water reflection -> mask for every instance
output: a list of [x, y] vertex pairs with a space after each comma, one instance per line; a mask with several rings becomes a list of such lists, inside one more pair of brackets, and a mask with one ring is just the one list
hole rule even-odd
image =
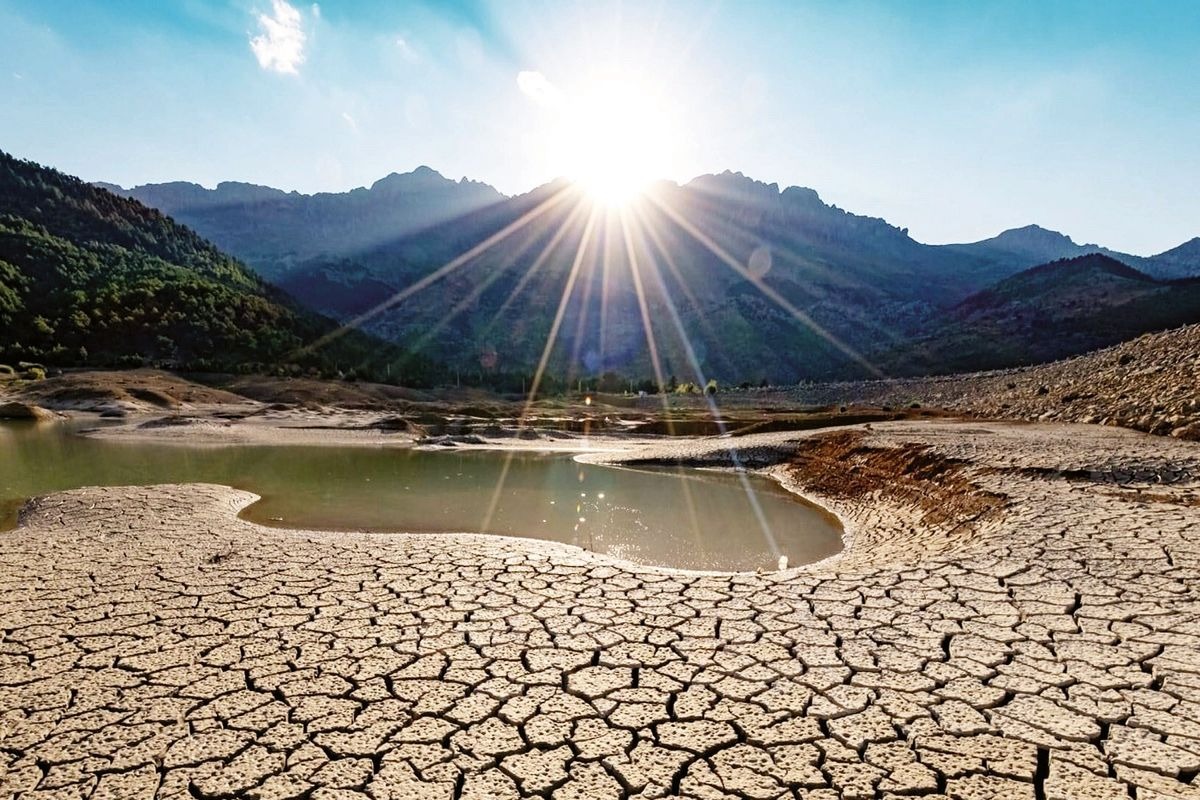
[[562, 454], [471, 452], [430, 452], [388, 447], [266, 447], [260, 446], [196, 447], [71, 436], [69, 425], [0, 424], [0, 514], [21, 498], [79, 486], [191, 482], [225, 483], [263, 496], [243, 516], [266, 525], [337, 530], [407, 531], [419, 533], [482, 532], [558, 541], [646, 564], [696, 569], [739, 570], [776, 568], [781, 553], [793, 565], [819, 560], [840, 550], [840, 530], [826, 514], [803, 504], [772, 482], [752, 477], [749, 487], [777, 540], [778, 552], [765, 541], [746, 490], [735, 475], [687, 470], [630, 470], [577, 463]]

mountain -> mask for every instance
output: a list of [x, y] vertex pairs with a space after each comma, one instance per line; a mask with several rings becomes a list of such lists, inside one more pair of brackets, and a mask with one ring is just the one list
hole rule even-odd
[[1200, 276], [1200, 238], [1194, 239], [1172, 250], [1153, 256], [1145, 257], [1117, 252], [1096, 244], [1077, 244], [1067, 235], [1035, 225], [1007, 230], [992, 238], [973, 243], [942, 245], [946, 249], [983, 259], [1000, 271], [1016, 272], [1026, 268], [1058, 260], [1096, 253], [1102, 254], [1161, 279], [1170, 279]]
[[1004, 280], [950, 308], [922, 337], [886, 355], [894, 374], [940, 374], [1044, 363], [1106, 347], [1154, 331], [1200, 321], [1200, 278], [1165, 281], [1150, 276], [1108, 256], [1094, 253], [1034, 267]]
[[1157, 275], [1176, 278], [1200, 275], [1200, 237], [1196, 237], [1174, 248], [1147, 259], [1154, 264]]
[[296, 307], [291, 300], [187, 228], [132, 199], [124, 198], [56, 171], [0, 152], [0, 362], [28, 361], [60, 365], [130, 365], [152, 362], [198, 369], [335, 372], [339, 365], [369, 370], [383, 359], [401, 357], [396, 349], [354, 331], [315, 351], [304, 347], [336, 330], [333, 321]]
[[1023, 227], [1006, 230], [994, 237], [974, 243], [945, 245], [947, 249], [968, 253], [1012, 264], [1036, 265], [1063, 258], [1068, 258], [1100, 250], [1097, 245], [1078, 245], [1069, 236], [1031, 224]]
[[[628, 242], [619, 215], [592, 208], [587, 198], [567, 184], [555, 184], [363, 252], [336, 259], [319, 259], [294, 269], [280, 284], [298, 299], [339, 319], [352, 319], [385, 302], [363, 325], [385, 339], [418, 341], [430, 359], [481, 373], [489, 363], [503, 369], [532, 370], [552, 328], [558, 300], [572, 288], [547, 365], [562, 376], [599, 374], [652, 375], [656, 356], [663, 374], [693, 380], [696, 369], [731, 381], [789, 381], [943, 369], [910, 347], [914, 341], [949, 363], [967, 368], [1069, 354], [1116, 341], [1093, 330], [1096, 321], [1080, 322], [1083, 332], [1071, 331], [1072, 313], [1041, 312], [1043, 342], [1016, 342], [989, 325], [979, 292], [995, 286], [999, 297], [1030, 295], [1049, 300], [1055, 280], [1064, 280], [1060, 296], [1063, 306], [1110, 308], [1120, 293], [1098, 299], [1087, 277], [1057, 267], [1045, 285], [1034, 285], [1037, 270], [1007, 286], [1002, 282], [1039, 262], [1043, 253], [1074, 253], [1096, 247], [1075, 245], [1068, 237], [1036, 227], [1018, 229], [977, 245], [931, 246], [914, 241], [904, 229], [824, 203], [815, 190], [764, 183], [730, 172], [700, 177], [685, 186], [662, 183], [626, 213]], [[1191, 314], [1185, 309], [1145, 315], [1128, 323], [1135, 336], [1159, 321]], [[975, 349], [940, 351], [938, 336], [952, 342], [978, 341]], [[588, 248], [579, 249], [591, 213], [597, 213]], [[648, 320], [655, 346], [651, 350], [642, 320]], [[1135, 272], [1117, 260], [1102, 255], [1105, 263]], [[531, 213], [536, 219], [505, 234]], [[577, 259], [580, 275], [570, 279]]]
[[350, 254], [455, 218], [503, 200], [504, 196], [486, 184], [466, 180], [452, 181], [426, 166], [405, 174], [392, 173], [370, 186], [343, 193], [303, 194], [238, 182], [221, 182], [214, 190], [183, 182], [141, 185], [128, 190], [112, 184], [98, 184], [117, 194], [134, 198], [188, 225], [225, 250], [230, 251], [268, 279], [279, 279], [298, 263], [309, 259]]
[[[564, 180], [507, 199], [481, 184], [450, 181], [425, 168], [343, 195], [303, 195], [244, 184], [222, 184], [214, 191], [186, 183], [138, 187], [139, 197], [183, 218], [248, 261], [302, 304], [410, 348], [444, 369], [472, 375], [479, 382], [533, 373], [553, 329], [555, 346], [545, 354], [547, 369], [561, 381], [609, 372], [642, 379], [660, 373], [694, 381], [697, 369], [726, 381], [842, 378], [937, 368], [905, 349], [915, 341], [932, 342], [952, 325], [972, 325], [959, 305], [1029, 267], [1098, 252], [1158, 279], [1200, 273], [1193, 245], [1150, 258], [1119, 254], [1037, 226], [1015, 229], [978, 243], [933, 246], [917, 242], [902, 228], [825, 203], [813, 189], [760, 182], [733, 171], [699, 177], [684, 186], [660, 182], [624, 213], [598, 207]], [[968, 355], [944, 353], [955, 364], [990, 363], [1028, 357], [1028, 349], [1009, 352], [1003, 337]], [[475, 204], [429, 212], [429, 197], [461, 198], [469, 189]], [[354, 202], [362, 212], [369, 225], [346, 213]], [[1070, 284], [1063, 296], [1087, 286]]]
[[[628, 212], [624, 229], [620, 213], [595, 207], [577, 188], [558, 182], [372, 249], [337, 259], [319, 259], [294, 269], [279, 284], [302, 302], [343, 320], [352, 318], [452, 265], [441, 277], [365, 321], [366, 329], [389, 340], [420, 338], [430, 359], [477, 371], [485, 363], [501, 369], [530, 370], [538, 363], [562, 296], [571, 289], [548, 365], [562, 376], [612, 373], [653, 376], [655, 355], [664, 374], [694, 380], [693, 359], [706, 373], [737, 381], [871, 373], [854, 355], [877, 342], [906, 337], [905, 325], [917, 325], [935, 305], [960, 299], [991, 281], [973, 268], [978, 260], [916, 243], [903, 229], [827, 205], [813, 191], [757, 182], [735, 172], [703, 177], [687, 185], [659, 184]], [[656, 353], [647, 344], [644, 318], [649, 320]]]

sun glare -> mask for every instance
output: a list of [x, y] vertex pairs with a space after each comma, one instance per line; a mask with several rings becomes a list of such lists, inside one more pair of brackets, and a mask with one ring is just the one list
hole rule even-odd
[[575, 96], [563, 98], [561, 128], [556, 135], [562, 172], [581, 185], [597, 202], [607, 206], [623, 206], [641, 193], [652, 182], [670, 174], [671, 131], [661, 103], [631, 80], [609, 80], [591, 85]]

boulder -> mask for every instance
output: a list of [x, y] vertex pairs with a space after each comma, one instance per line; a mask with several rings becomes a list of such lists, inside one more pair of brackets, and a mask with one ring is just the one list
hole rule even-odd
[[17, 419], [41, 421], [48, 421], [57, 418], [55, 413], [36, 405], [17, 401], [0, 403], [0, 419]]

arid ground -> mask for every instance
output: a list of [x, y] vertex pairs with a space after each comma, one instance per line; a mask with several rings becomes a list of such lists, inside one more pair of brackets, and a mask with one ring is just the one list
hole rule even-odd
[[[31, 501], [0, 548], [0, 796], [26, 798], [753, 797], [1184, 798], [1200, 792], [1200, 445], [1113, 427], [931, 419], [868, 422], [830, 429], [749, 433], [732, 439], [609, 437], [619, 448], [580, 456], [589, 460], [729, 465], [731, 442], [742, 465], [765, 471], [839, 515], [847, 531], [844, 553], [816, 565], [774, 573], [702, 574], [641, 567], [561, 545], [469, 535], [338, 534], [260, 528], [236, 517], [253, 496], [226, 487], [201, 485], [75, 490]], [[498, 422], [499, 435], [401, 430], [396, 435], [468, 447], [522, 441]], [[169, 413], [184, 418], [215, 398], [198, 397]], [[378, 412], [344, 411], [351, 428]], [[225, 426], [208, 410], [199, 426]], [[140, 429], [187, 430], [188, 422]]]

